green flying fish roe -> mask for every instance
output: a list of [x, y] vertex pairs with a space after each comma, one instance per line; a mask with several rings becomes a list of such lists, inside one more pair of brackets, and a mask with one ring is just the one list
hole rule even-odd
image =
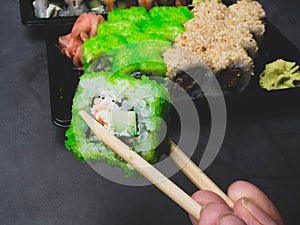
[[138, 24], [144, 21], [146, 21], [150, 19], [150, 17], [148, 13], [145, 8], [139, 7], [132, 7], [128, 9], [117, 9], [112, 11], [108, 13], [108, 17], [107, 21], [112, 23], [126, 20], [134, 22]]
[[165, 49], [170, 48], [171, 44], [170, 42], [160, 41], [142, 41], [144, 42], [131, 43], [113, 50], [108, 54], [113, 55], [113, 58], [111, 72], [118, 72], [125, 75], [131, 74], [137, 72], [151, 76], [159, 76], [163, 77], [166, 73], [167, 69], [160, 52]]
[[129, 35], [137, 35], [141, 32], [139, 28], [136, 23], [128, 20], [129, 21], [124, 20], [126, 21], [107, 22], [101, 23], [98, 25], [97, 32], [97, 36], [112, 35], [116, 34], [117, 35], [122, 36], [126, 38]]
[[151, 20], [144, 23], [143, 23], [141, 28], [142, 30], [142, 32], [163, 35], [167, 38], [168, 38], [169, 41], [174, 42], [175, 38], [179, 35], [182, 34], [185, 30], [183, 26], [179, 23], [175, 21], [169, 21], [167, 22], [155, 20]]
[[133, 33], [135, 34], [131, 34], [127, 36], [126, 37], [126, 41], [127, 39], [128, 43], [138, 42], [145, 41], [167, 41], [169, 42], [168, 38], [164, 35], [163, 34], [149, 33], [139, 33], [137, 34]]
[[149, 11], [151, 19], [160, 21], [165, 22], [176, 22], [183, 25], [185, 23], [189, 20], [193, 18], [193, 14], [188, 8], [183, 6], [177, 7], [165, 6], [167, 7], [154, 7]]
[[66, 148], [72, 151], [77, 158], [83, 161], [90, 160], [99, 160], [113, 166], [117, 165], [124, 169], [127, 175], [133, 174], [133, 170], [129, 169], [126, 162], [122, 160], [102, 142], [98, 141], [96, 137], [90, 132], [88, 127], [79, 114], [82, 109], [89, 113], [91, 112], [91, 104], [94, 97], [107, 93], [111, 96], [115, 96], [116, 100], [126, 99], [127, 103], [137, 115], [139, 134], [130, 141], [130, 147], [139, 154], [146, 160], [151, 163], [157, 162], [161, 154], [169, 149], [169, 141], [167, 133], [161, 129], [164, 122], [168, 124], [168, 118], [170, 107], [170, 96], [165, 86], [153, 80], [149, 80], [148, 77], [142, 76], [140, 80], [126, 76], [104, 72], [97, 73], [86, 73], [81, 76], [77, 91], [73, 100], [72, 113], [72, 118], [70, 126], [66, 133], [67, 140], [65, 142]]
[[138, 51], [137, 54], [141, 56], [145, 56], [150, 55], [155, 53], [159, 53], [160, 55], [166, 51], [168, 49], [172, 47], [172, 43], [170, 41], [158, 40], [146, 40], [144, 41], [134, 42], [127, 45], [128, 48], [133, 50]]
[[82, 52], [84, 64], [85, 69], [96, 59], [110, 50], [127, 43], [126, 39], [122, 36], [115, 34], [105, 34], [107, 35], [96, 36], [89, 39], [85, 41], [82, 47]]

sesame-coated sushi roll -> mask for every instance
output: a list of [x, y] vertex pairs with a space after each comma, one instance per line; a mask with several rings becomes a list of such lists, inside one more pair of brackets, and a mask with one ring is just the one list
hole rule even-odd
[[[248, 84], [251, 77], [254, 73], [254, 66], [253, 62], [258, 50], [257, 40], [262, 38], [265, 28], [262, 20], [265, 14], [260, 4], [251, 0], [242, 0], [228, 7], [222, 3], [212, 2], [203, 2], [194, 7], [192, 11], [195, 17], [184, 24], [185, 32], [179, 35], [175, 40], [174, 49], [168, 49], [164, 54], [164, 60], [167, 65], [168, 70], [167, 75], [172, 78], [177, 77], [174, 62], [174, 58], [180, 58], [180, 66], [187, 65], [191, 62], [191, 56], [186, 58], [182, 55], [189, 55], [181, 51], [188, 52], [193, 56], [193, 63], [197, 62], [195, 58], [207, 64], [209, 68], [213, 71], [219, 82], [222, 89], [231, 93], [238, 93], [245, 89]], [[188, 89], [190, 87], [183, 87]]]
[[259, 2], [251, 0], [241, 0], [234, 4], [229, 6], [228, 8], [230, 16], [231, 17], [227, 17], [227, 23], [234, 26], [238, 26], [240, 30], [241, 29], [246, 29], [250, 31], [254, 36], [256, 40], [260, 41], [263, 37], [265, 30], [265, 26], [262, 20], [264, 19], [266, 15], [264, 10]]
[[147, 76], [142, 76], [140, 80], [126, 76], [104, 72], [98, 73], [88, 73], [83, 75], [80, 79], [78, 89], [73, 101], [72, 114], [72, 119], [70, 127], [67, 131], [65, 144], [68, 149], [73, 151], [76, 156], [84, 161], [89, 160], [98, 160], [106, 162], [111, 165], [117, 165], [124, 169], [128, 176], [132, 171], [126, 162], [121, 159], [103, 143], [97, 140], [96, 136], [92, 133], [79, 114], [79, 111], [84, 110], [89, 113], [100, 123], [112, 133], [118, 137], [146, 160], [151, 163], [157, 162], [161, 154], [169, 150], [169, 144], [167, 128], [168, 122], [170, 96], [165, 86], [153, 80], [149, 80]]

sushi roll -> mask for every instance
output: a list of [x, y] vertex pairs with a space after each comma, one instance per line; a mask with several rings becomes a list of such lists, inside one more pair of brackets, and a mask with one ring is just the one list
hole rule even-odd
[[[262, 39], [265, 28], [262, 20], [265, 15], [261, 5], [257, 2], [250, 0], [241, 0], [234, 4], [228, 7], [222, 3], [212, 2], [203, 2], [194, 7], [193, 12], [194, 18], [188, 21], [184, 24], [185, 32], [175, 38], [174, 49], [168, 49], [164, 54], [164, 60], [168, 68], [167, 75], [172, 79], [179, 78], [174, 63], [174, 58], [180, 58], [180, 66], [188, 65], [193, 57], [192, 62], [197, 62], [197, 58], [208, 65], [215, 75], [224, 93], [239, 93], [245, 89], [254, 73], [254, 65], [253, 60], [257, 54], [258, 48], [258, 42]], [[188, 52], [192, 57], [181, 51]], [[190, 87], [183, 87], [188, 91]]]
[[145, 76], [138, 79], [118, 74], [113, 74], [106, 72], [101, 72], [97, 73], [86, 73], [80, 79], [77, 92], [73, 100], [72, 113], [72, 118], [70, 127], [66, 132], [66, 137], [65, 146], [75, 154], [77, 158], [84, 161], [89, 160], [99, 160], [113, 166], [121, 166], [128, 176], [133, 173], [131, 167], [104, 144], [98, 140], [85, 123], [79, 114], [79, 111], [84, 110], [92, 115], [95, 119], [139, 154], [146, 160], [152, 164], [158, 161], [161, 154], [169, 150], [169, 141], [167, 129], [170, 105], [170, 96], [165, 86], [154, 81]]
[[174, 21], [183, 25], [183, 24], [194, 17], [192, 12], [186, 7], [182, 6], [178, 7], [167, 6], [163, 7], [156, 7], [152, 8], [149, 12], [150, 15], [152, 20], [164, 22], [174, 22]]
[[153, 76], [164, 77], [167, 69], [162, 57], [162, 52], [171, 47], [171, 43], [168, 41], [162, 41], [158, 39], [162, 38], [158, 35], [153, 35], [144, 35], [141, 37], [145, 39], [149, 38], [149, 41], [138, 41], [139, 36], [132, 37], [132, 39], [137, 39], [137, 42], [129, 43], [113, 49], [107, 52], [99, 57], [90, 65], [88, 67], [85, 71], [92, 72], [96, 72], [105, 71], [114, 73], [118, 73], [129, 76], [133, 76], [137, 78], [142, 74], [149, 76]]
[[124, 75], [133, 76], [137, 74], [144, 74], [148, 76], [153, 76], [164, 77], [167, 70], [166, 66], [163, 61], [161, 54], [162, 52], [171, 47], [171, 42], [165, 41], [153, 40], [155, 41], [141, 41], [125, 45], [111, 51], [112, 52], [107, 53], [112, 56], [111, 65], [110, 71], [114, 73], [116, 72], [120, 73]]
[[84, 66], [84, 69], [87, 69], [89, 66], [91, 64], [99, 57], [111, 50], [127, 43], [126, 39], [123, 36], [115, 34], [108, 34], [103, 36], [98, 35], [90, 38], [85, 41], [82, 46], [82, 58]]
[[108, 13], [107, 18], [108, 18], [108, 22], [115, 23], [121, 21], [129, 21], [133, 22], [137, 24], [141, 22], [142, 21], [149, 20], [149, 15], [147, 11], [143, 8], [137, 7], [132, 7], [128, 9], [117, 9]]
[[257, 41], [260, 42], [263, 38], [263, 37], [265, 30], [265, 26], [263, 22], [264, 17], [265, 18], [266, 14], [260, 3], [256, 1], [250, 0], [241, 0], [234, 4], [233, 4], [228, 7], [228, 12], [229, 10], [230, 17], [228, 17], [226, 22], [231, 25], [240, 27], [238, 28], [241, 29], [246, 29], [250, 31], [254, 36]]

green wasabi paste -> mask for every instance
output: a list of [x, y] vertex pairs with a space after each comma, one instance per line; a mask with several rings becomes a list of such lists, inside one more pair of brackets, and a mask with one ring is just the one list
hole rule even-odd
[[264, 71], [260, 74], [260, 78], [259, 83], [261, 87], [268, 90], [268, 91], [273, 90], [285, 89], [289, 88], [300, 87], [300, 76], [299, 65], [296, 65], [296, 62], [292, 62], [286, 61], [282, 59], [279, 59], [275, 61], [266, 65]]

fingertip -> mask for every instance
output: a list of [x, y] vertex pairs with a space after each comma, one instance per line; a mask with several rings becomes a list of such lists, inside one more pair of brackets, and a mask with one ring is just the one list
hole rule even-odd
[[[246, 203], [249, 200], [254, 203], [258, 206], [268, 215], [272, 218], [279, 224], [284, 224], [282, 219], [276, 207], [264, 192], [254, 185], [246, 181], [236, 181], [229, 186], [228, 191], [228, 196], [236, 203], [234, 204], [238, 206], [237, 208], [239, 208], [239, 203]], [[241, 202], [237, 202], [241, 200]]]
[[205, 205], [204, 205], [200, 213], [200, 218], [199, 225], [216, 225], [220, 217], [220, 216], [232, 213], [232, 211], [226, 204], [220, 203], [209, 203]]
[[247, 198], [240, 198], [236, 203], [233, 209], [234, 212], [248, 224], [260, 224], [277, 225], [282, 223], [278, 222], [275, 218], [273, 218], [268, 214], [260, 207], [251, 200]]
[[246, 181], [240, 180], [233, 182], [228, 188], [228, 196], [234, 201], [236, 201], [241, 198], [244, 197], [245, 193], [249, 193], [254, 191], [253, 190], [257, 191], [258, 188], [252, 184]]
[[227, 224], [234, 225], [245, 225], [247, 224], [233, 213], [228, 213], [230, 214], [225, 214], [218, 219], [217, 224], [218, 225], [229, 225]]
[[245, 198], [242, 198], [235, 202], [235, 204], [233, 208], [234, 213], [235, 213], [248, 224], [251, 220], [252, 222], [252, 224], [258, 224], [258, 221], [250, 214], [249, 213], [247, 209], [246, 209], [244, 205], [245, 205], [245, 201], [249, 201]]
[[214, 193], [210, 191], [205, 190], [201, 190], [196, 192], [192, 195], [192, 197], [193, 199], [202, 205], [205, 205], [209, 203], [218, 203], [227, 205], [226, 204], [226, 203], [221, 197]]
[[[200, 216], [200, 223], [192, 217], [190, 216], [191, 221], [193, 225], [204, 224], [208, 224], [208, 223], [210, 219], [207, 220], [207, 217], [211, 218], [215, 221], [214, 225], [216, 224], [216, 213], [222, 213], [226, 212], [231, 211], [224, 200], [221, 197], [214, 193], [210, 191], [206, 190], [202, 190], [195, 192], [191, 197], [202, 206], [202, 208]], [[213, 207], [210, 205], [217, 205], [215, 204], [219, 205]], [[211, 208], [215, 208], [217, 210], [215, 210]], [[203, 220], [207, 222], [203, 223]], [[204, 217], [202, 216], [204, 213]]]

